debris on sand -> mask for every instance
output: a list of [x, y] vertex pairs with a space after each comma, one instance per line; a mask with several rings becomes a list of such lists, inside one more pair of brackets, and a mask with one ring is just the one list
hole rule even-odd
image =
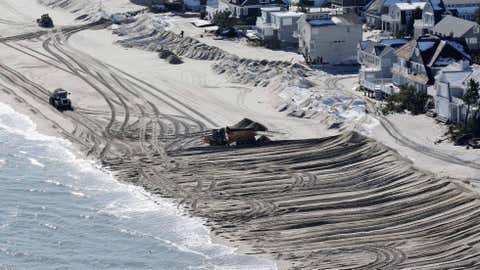
[[167, 55], [166, 61], [170, 64], [182, 64], [183, 62], [177, 55], [173, 54], [172, 54], [168, 56]]
[[299, 118], [303, 118], [305, 115], [306, 114], [304, 110], [295, 110], [293, 111], [289, 113], [288, 112], [288, 116], [296, 117]]
[[158, 53], [160, 59], [165, 59], [174, 53], [170, 51], [165, 49], [158, 49], [159, 52]]

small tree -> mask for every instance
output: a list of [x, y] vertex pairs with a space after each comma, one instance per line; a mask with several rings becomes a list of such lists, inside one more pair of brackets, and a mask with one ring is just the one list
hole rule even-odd
[[[480, 87], [478, 82], [472, 79], [470, 79], [469, 83], [468, 81], [468, 86], [466, 91], [462, 98], [463, 102], [467, 105], [466, 117], [465, 115], [464, 124], [466, 128], [467, 126], [468, 120], [472, 106], [478, 105], [478, 104], [480, 97], [479, 91]], [[478, 107], [477, 110], [478, 112]]]
[[219, 28], [220, 29], [226, 29], [231, 28], [233, 27], [235, 23], [235, 19], [230, 15], [232, 15], [231, 11], [227, 10], [223, 10], [225, 11], [220, 11], [215, 13], [213, 17], [213, 24], [217, 25]]
[[200, 11], [200, 19], [205, 19], [207, 15], [207, 12], [205, 7], [202, 7]]
[[391, 95], [386, 99], [387, 103], [383, 111], [385, 114], [389, 112], [402, 112], [406, 110], [410, 111], [412, 114], [416, 115], [425, 112], [426, 105], [428, 100], [428, 95], [423, 91], [418, 91], [414, 86], [410, 85], [401, 85], [399, 93]]
[[425, 108], [428, 100], [428, 95], [423, 91], [417, 91], [416, 86], [408, 85], [402, 85], [400, 87], [399, 100], [403, 105], [405, 109], [410, 111], [412, 114], [416, 115], [425, 112]]

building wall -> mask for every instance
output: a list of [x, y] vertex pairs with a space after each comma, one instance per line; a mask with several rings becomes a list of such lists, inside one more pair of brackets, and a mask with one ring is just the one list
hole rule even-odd
[[275, 28], [277, 29], [277, 38], [280, 43], [285, 43], [285, 45], [290, 44], [297, 44], [298, 42], [298, 38], [294, 37], [293, 34], [298, 28], [298, 23], [299, 17], [279, 16], [272, 16], [272, 23], [275, 24]]
[[309, 27], [309, 32], [305, 41], [305, 45], [307, 49], [305, 52], [311, 61], [319, 63], [340, 64], [350, 62], [355, 62], [357, 52], [356, 51], [358, 43], [362, 40], [362, 30], [361, 25], [331, 25], [333, 26], [313, 27]]
[[471, 29], [464, 35], [465, 41], [466, 42], [469, 49], [469, 50], [474, 51], [479, 51], [480, 49], [480, 29], [477, 27], [473, 27], [475, 28]]
[[339, 7], [362, 7], [366, 5], [369, 1], [365, 0], [331, 0], [332, 5]]

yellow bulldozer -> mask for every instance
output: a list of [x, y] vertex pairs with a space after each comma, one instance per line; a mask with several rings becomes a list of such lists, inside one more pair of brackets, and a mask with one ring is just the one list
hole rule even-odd
[[[215, 146], [226, 146], [234, 144], [238, 146], [239, 145], [253, 145], [267, 142], [269, 139], [263, 134], [269, 130], [263, 125], [257, 122], [255, 122], [249, 119], [245, 118], [236, 124], [235, 125], [217, 129], [212, 129], [204, 138], [204, 142], [210, 145]], [[257, 140], [257, 135], [259, 137]]]

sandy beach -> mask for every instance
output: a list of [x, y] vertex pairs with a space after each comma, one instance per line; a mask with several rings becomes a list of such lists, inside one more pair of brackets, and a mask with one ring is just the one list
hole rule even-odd
[[[259, 74], [257, 61], [267, 57], [266, 70], [278, 69], [275, 77], [269, 78], [267, 71], [261, 71], [269, 85], [257, 86], [229, 69], [221, 74], [212, 67], [222, 61], [237, 61], [235, 57], [218, 60], [202, 60], [186, 51], [181, 64], [173, 65], [159, 58], [155, 51], [131, 45], [121, 46], [117, 43], [132, 37], [113, 34], [111, 23], [95, 24], [75, 20], [80, 14], [71, 14], [68, 9], [52, 9], [36, 3], [26, 9], [27, 0], [4, 0], [0, 6], [6, 21], [0, 21], [0, 100], [32, 118], [40, 132], [66, 138], [78, 147], [78, 155], [98, 161], [119, 180], [144, 187], [147, 191], [172, 199], [192, 215], [202, 217], [211, 230], [213, 240], [236, 247], [241, 252], [275, 260], [280, 269], [479, 269], [480, 220], [477, 181], [480, 174], [480, 154], [445, 143], [434, 145], [446, 130], [429, 119], [397, 115], [385, 117], [374, 115], [374, 104], [363, 101], [370, 113], [353, 118], [345, 117], [355, 100], [364, 100], [354, 89], [355, 75], [335, 77], [322, 71], [308, 70], [308, 79], [315, 85], [304, 100], [298, 93], [288, 95], [281, 91], [288, 87], [280, 82], [295, 72], [303, 72], [300, 58], [277, 52], [252, 54], [253, 61], [242, 67], [253, 48], [223, 40], [219, 48], [227, 54], [239, 53], [238, 68], [252, 69], [252, 75]], [[267, 126], [271, 132], [272, 143], [256, 147], [211, 147], [203, 144], [202, 137], [206, 130], [233, 124], [244, 118], [250, 118]], [[348, 95], [350, 107], [341, 107], [344, 122], [339, 129], [331, 128], [335, 107], [323, 112], [312, 101], [339, 96], [338, 103]], [[48, 96], [56, 87], [70, 91], [75, 110], [61, 113], [48, 104]], [[44, 31], [31, 22], [44, 11], [59, 20], [57, 29]], [[286, 111], [278, 112], [285, 100], [316, 110], [311, 117], [291, 117], [292, 103]], [[171, 46], [184, 41], [176, 36], [185, 18], [173, 18]], [[129, 11], [129, 3], [109, 6], [109, 0], [105, 7]], [[215, 41], [207, 38], [203, 50], [210, 50]], [[186, 32], [201, 40], [192, 28]], [[137, 37], [134, 42], [146, 41]]]

